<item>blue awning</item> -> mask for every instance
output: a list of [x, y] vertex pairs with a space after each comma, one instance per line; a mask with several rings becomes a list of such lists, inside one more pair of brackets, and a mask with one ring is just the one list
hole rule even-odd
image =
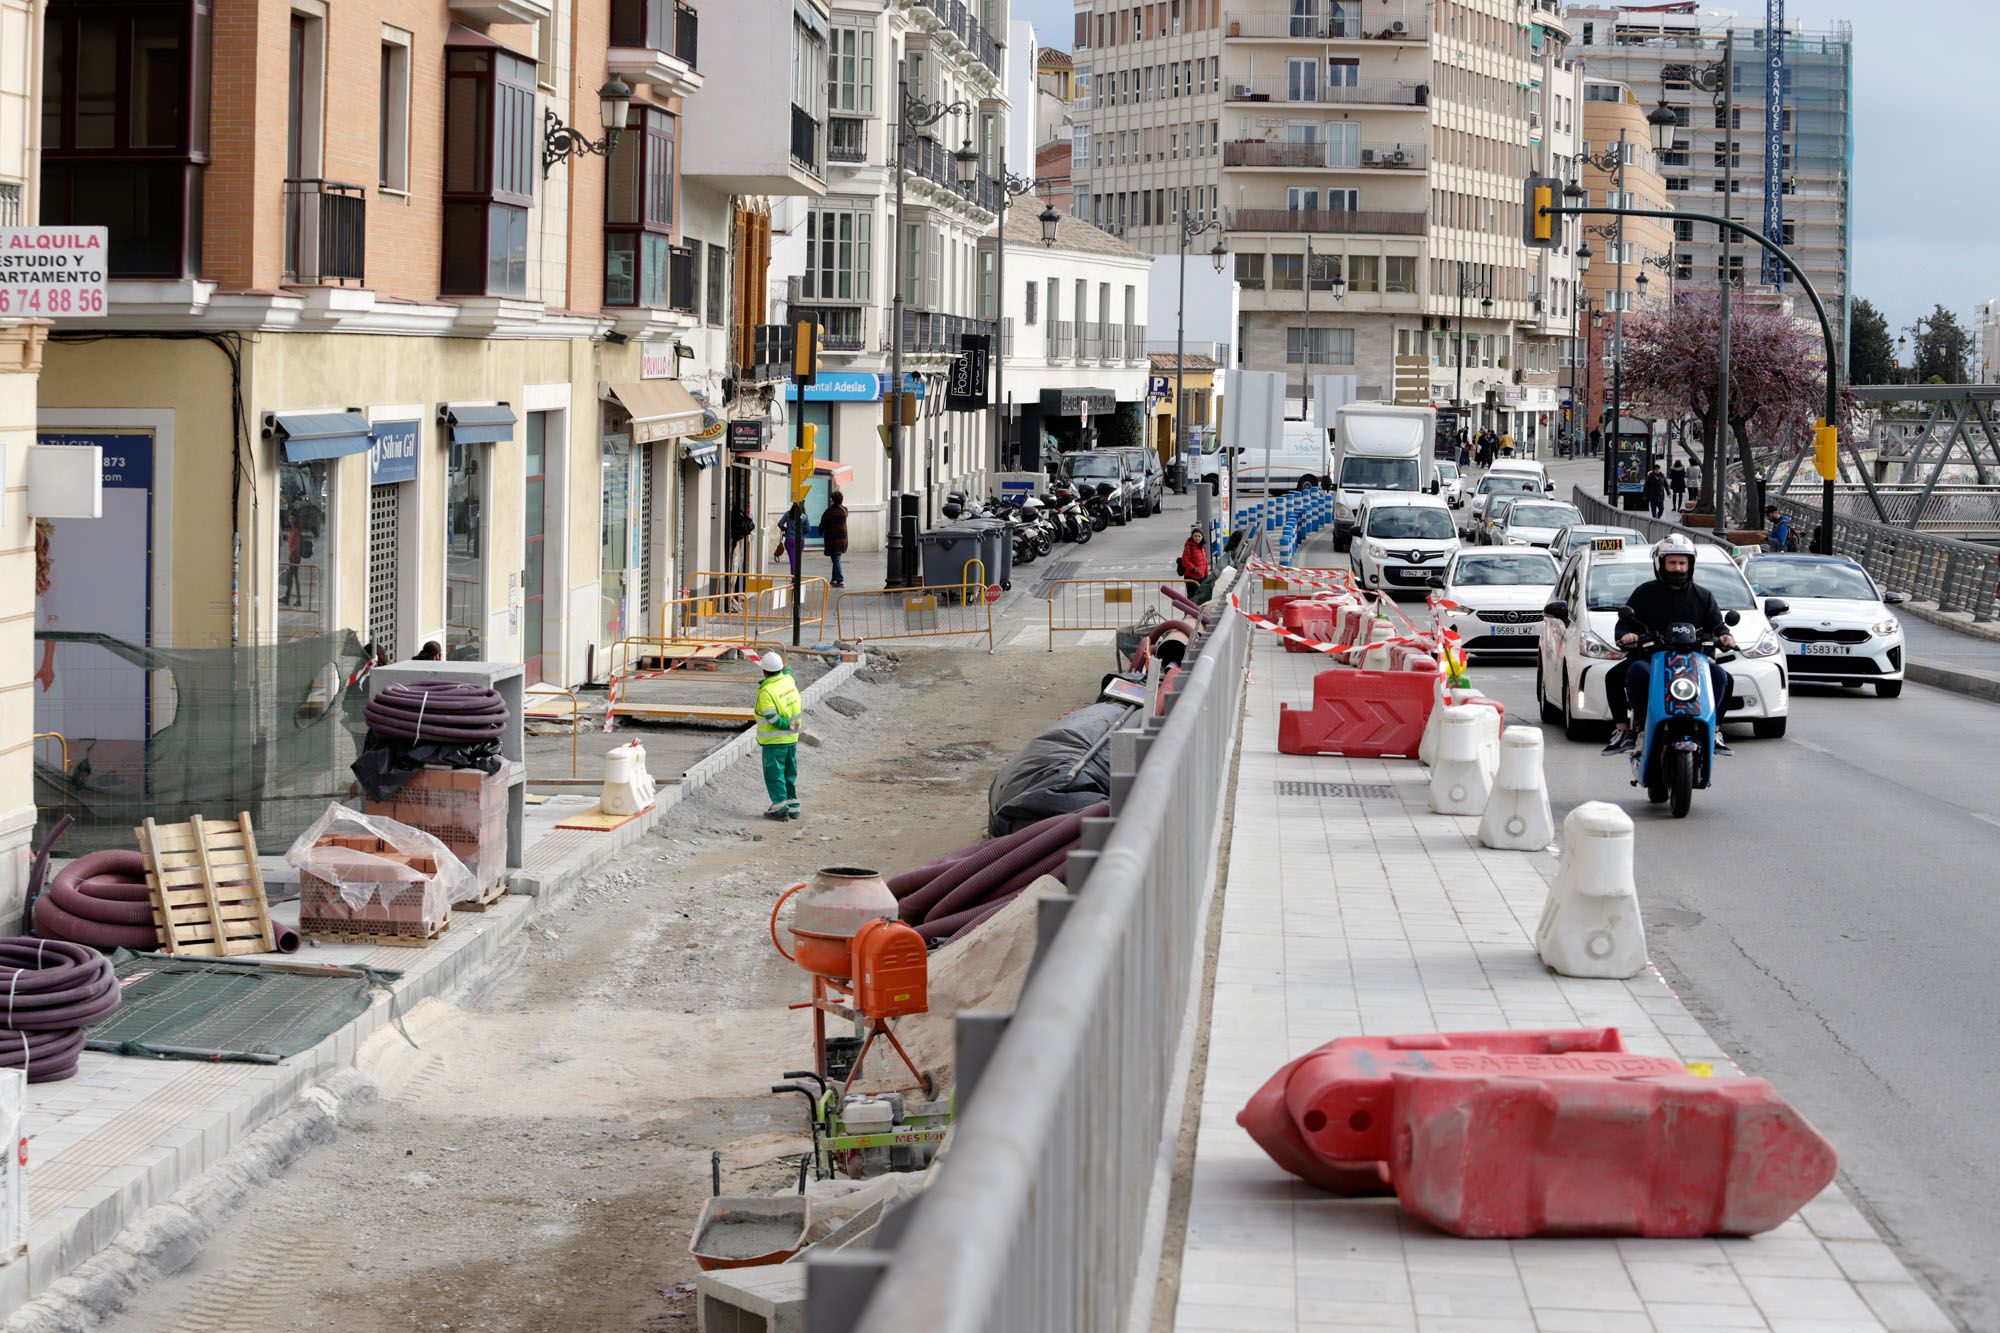
[[455, 443], [495, 443], [512, 441], [517, 417], [507, 405], [469, 405], [447, 405], [444, 414], [445, 424], [449, 427], [451, 441]]
[[334, 458], [368, 451], [373, 442], [370, 423], [364, 414], [356, 412], [323, 412], [319, 413], [274, 413], [270, 434], [282, 443], [287, 461], [300, 462]]
[[714, 467], [718, 460], [718, 441], [697, 441], [689, 440], [684, 442], [684, 456], [703, 468]]

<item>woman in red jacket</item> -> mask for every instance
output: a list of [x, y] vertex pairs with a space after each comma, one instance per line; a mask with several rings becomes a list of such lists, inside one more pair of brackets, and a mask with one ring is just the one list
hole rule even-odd
[[1210, 570], [1210, 560], [1208, 548], [1201, 527], [1194, 526], [1177, 562], [1177, 569], [1186, 582], [1187, 595], [1192, 599], [1197, 597], [1200, 584], [1208, 578]]

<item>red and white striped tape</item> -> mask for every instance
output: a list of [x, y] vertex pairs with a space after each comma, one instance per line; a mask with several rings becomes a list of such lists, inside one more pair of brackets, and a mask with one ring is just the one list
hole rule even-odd
[[1312, 639], [1288, 629], [1274, 621], [1243, 608], [1238, 595], [1233, 592], [1229, 595], [1229, 605], [1251, 623], [1273, 633], [1282, 639], [1299, 645], [1309, 651], [1340, 657], [1364, 653], [1372, 648], [1386, 648], [1397, 645], [1421, 646], [1434, 649], [1434, 645], [1424, 636], [1398, 636], [1366, 643], [1346, 645]]

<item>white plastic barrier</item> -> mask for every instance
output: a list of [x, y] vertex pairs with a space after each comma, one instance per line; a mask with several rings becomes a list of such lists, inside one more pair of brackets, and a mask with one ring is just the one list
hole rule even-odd
[[1396, 629], [1388, 619], [1377, 618], [1370, 623], [1365, 641], [1370, 645], [1360, 656], [1359, 665], [1363, 670], [1387, 671], [1392, 669], [1391, 648], [1385, 641], [1396, 636]]
[[1429, 794], [1430, 809], [1440, 814], [1481, 815], [1490, 796], [1497, 769], [1497, 745], [1489, 739], [1488, 732], [1497, 733], [1498, 713], [1483, 706], [1455, 705], [1444, 709], [1436, 762], [1433, 766]]
[[1351, 602], [1342, 606], [1336, 616], [1334, 641], [1344, 647], [1363, 642], [1366, 628], [1373, 618], [1370, 609], [1360, 604]]
[[1530, 851], [1544, 849], [1553, 839], [1555, 831], [1544, 772], [1543, 734], [1538, 727], [1519, 725], [1506, 729], [1501, 736], [1499, 762], [1495, 783], [1484, 810], [1478, 839], [1488, 848]]
[[1634, 834], [1630, 818], [1619, 806], [1591, 801], [1572, 810], [1562, 825], [1563, 860], [1536, 930], [1536, 949], [1543, 962], [1556, 972], [1575, 977], [1625, 979], [1640, 974], [1648, 957], [1634, 878]]
[[605, 777], [599, 804], [605, 815], [636, 815], [656, 803], [656, 786], [647, 766], [645, 751], [636, 740], [608, 751], [605, 760]]

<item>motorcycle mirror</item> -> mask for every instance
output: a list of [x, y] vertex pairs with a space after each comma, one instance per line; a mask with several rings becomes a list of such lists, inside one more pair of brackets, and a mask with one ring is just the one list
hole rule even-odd
[[1566, 624], [1570, 619], [1570, 611], [1568, 602], [1564, 600], [1554, 600], [1547, 603], [1543, 609], [1543, 614], [1547, 617]]
[[1767, 618], [1775, 618], [1787, 614], [1791, 609], [1788, 603], [1778, 598], [1771, 598], [1766, 600], [1764, 607], [1764, 612]]
[[1731, 610], [1725, 613], [1724, 620], [1726, 625], [1733, 627], [1741, 622], [1741, 618], [1740, 613], [1735, 610]]

